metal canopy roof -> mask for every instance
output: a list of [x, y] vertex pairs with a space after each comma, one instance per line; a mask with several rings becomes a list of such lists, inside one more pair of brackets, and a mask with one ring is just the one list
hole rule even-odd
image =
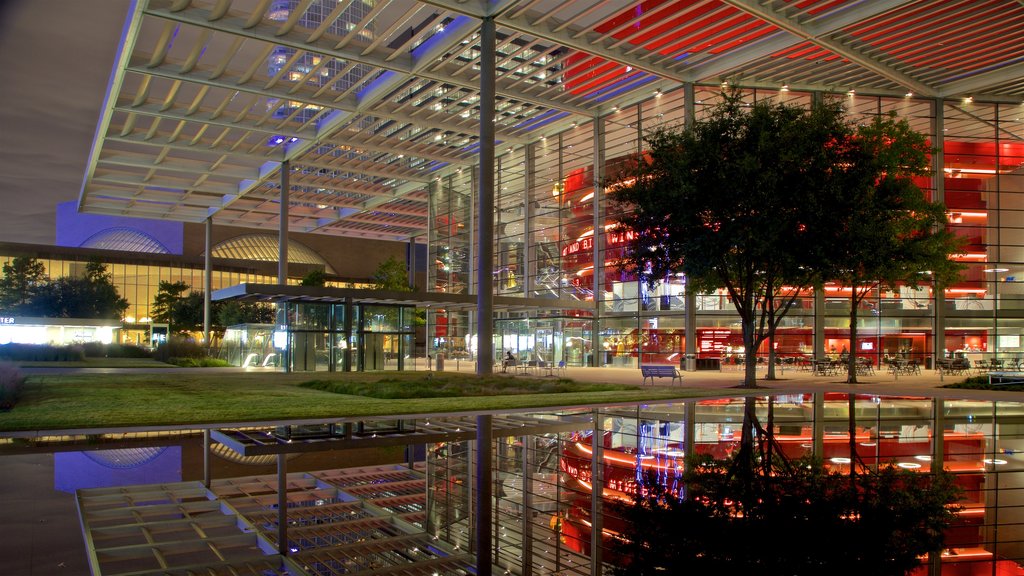
[[[211, 296], [213, 301], [232, 300], [263, 302], [283, 302], [341, 304], [351, 299], [353, 303], [443, 308], [453, 310], [469, 310], [477, 308], [477, 295], [434, 292], [408, 292], [370, 289], [319, 287], [270, 284], [254, 284], [246, 283], [214, 291]], [[593, 301], [511, 296], [495, 296], [494, 309], [512, 312], [543, 309], [556, 310], [583, 310], [594, 309]]]
[[295, 231], [404, 240], [426, 230], [428, 183], [440, 175], [477, 162], [479, 70], [478, 32], [482, 16], [494, 16], [497, 26], [496, 139], [506, 146], [527, 143], [687, 82], [795, 89], [956, 98], [972, 95], [976, 101], [1020, 102], [1024, 95], [1024, 1], [1006, 0], [499, 0], [493, 2], [444, 0], [178, 0], [139, 0], [130, 14], [88, 166], [79, 206], [85, 212], [198, 222], [212, 216], [215, 223], [278, 230], [281, 161], [291, 160], [289, 227]]

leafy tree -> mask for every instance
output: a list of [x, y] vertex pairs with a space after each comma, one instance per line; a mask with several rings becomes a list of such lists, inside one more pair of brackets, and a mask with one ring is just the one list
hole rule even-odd
[[859, 474], [855, 487], [845, 475], [827, 470], [819, 460], [804, 460], [788, 463], [776, 458], [772, 466], [761, 467], [752, 478], [742, 479], [733, 473], [735, 462], [704, 457], [693, 458], [684, 479], [686, 496], [683, 500], [668, 492], [653, 475], [647, 478], [647, 490], [636, 496], [632, 505], [621, 504], [616, 507], [628, 525], [618, 550], [625, 558], [615, 569], [616, 576], [648, 576], [670, 574], [688, 574], [817, 576], [822, 574], [904, 576], [920, 565], [919, 556], [943, 549], [944, 531], [955, 517], [960, 493], [949, 473], [921, 474], [889, 466]]
[[823, 248], [819, 265], [829, 277], [851, 287], [851, 302], [849, 319], [851, 351], [848, 361], [848, 382], [855, 383], [858, 304], [872, 291], [881, 286], [897, 290], [900, 283], [915, 287], [924, 282], [936, 282], [941, 285], [956, 279], [963, 266], [949, 258], [962, 249], [962, 242], [948, 229], [944, 205], [929, 200], [912, 178], [930, 174], [930, 148], [924, 135], [912, 130], [908, 122], [891, 115], [875, 117], [871, 122], [858, 126], [855, 135], [846, 142], [847, 154], [852, 160], [833, 196], [828, 199], [831, 205], [819, 223], [825, 234], [819, 245]]
[[194, 291], [186, 294], [191, 288], [185, 281], [172, 282], [161, 281], [158, 286], [158, 291], [154, 298], [151, 315], [154, 322], [167, 323], [173, 331], [184, 332], [202, 330], [203, 322], [203, 293]]
[[0, 280], [0, 308], [9, 314], [18, 315], [42, 315], [40, 310], [32, 303], [34, 299], [48, 282], [45, 268], [43, 264], [35, 258], [24, 256], [14, 257], [10, 262], [3, 265], [3, 276]]
[[105, 265], [98, 261], [90, 261], [86, 266], [84, 277], [61, 277], [41, 288], [34, 300], [37, 309], [41, 310], [47, 316], [73, 318], [88, 318], [121, 319], [129, 306], [129, 302], [120, 295]]
[[708, 116], [685, 128], [661, 128], [645, 137], [650, 159], [636, 163], [633, 176], [617, 193], [619, 227], [637, 232], [638, 241], [631, 245], [621, 265], [651, 284], [681, 269], [692, 289], [710, 291], [724, 286], [741, 320], [746, 361], [744, 387], [756, 387], [756, 351], [773, 333], [802, 291], [823, 281], [814, 264], [815, 224], [824, 205], [819, 196], [834, 185], [833, 173], [846, 160], [832, 143], [843, 138], [849, 131], [840, 103], [827, 103], [809, 110], [767, 101], [746, 105], [738, 92], [730, 92]]
[[383, 290], [404, 291], [413, 291], [409, 284], [408, 269], [406, 263], [393, 256], [391, 256], [379, 264], [374, 274], [375, 288]]
[[300, 286], [325, 286], [326, 282], [326, 277], [325, 272], [321, 269], [315, 269], [306, 274], [300, 281]]
[[256, 303], [233, 301], [227, 301], [218, 307], [216, 314], [217, 322], [220, 326], [225, 327], [246, 323], [273, 324], [276, 320], [276, 312], [273, 306], [265, 303]]

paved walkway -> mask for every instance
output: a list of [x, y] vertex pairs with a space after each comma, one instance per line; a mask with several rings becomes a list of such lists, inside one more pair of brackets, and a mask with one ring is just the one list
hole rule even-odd
[[[943, 386], [964, 381], [968, 375], [957, 376], [941, 375], [938, 371], [921, 369], [921, 375], [902, 375], [896, 376], [884, 371], [877, 371], [873, 376], [857, 376], [858, 384], [847, 384], [845, 374], [830, 376], [817, 376], [808, 371], [791, 368], [776, 372], [777, 380], [765, 380], [767, 369], [759, 368], [757, 372], [758, 387], [780, 393], [802, 393], [819, 391], [840, 392], [852, 392], [876, 395], [920, 395], [956, 398], [1024, 401], [1024, 392], [984, 390], [945, 389]], [[716, 389], [736, 388], [743, 382], [742, 368], [729, 366], [721, 370], [683, 372], [682, 385], [687, 388]], [[599, 368], [567, 367], [566, 374], [567, 378], [584, 381], [641, 385], [643, 381], [640, 370], [636, 368], [604, 367]], [[458, 367], [460, 372], [473, 372], [474, 367], [471, 362], [462, 362]], [[656, 386], [670, 386], [669, 378], [658, 378]], [[445, 370], [455, 370], [456, 366], [448, 362]]]
[[[944, 376], [933, 370], [922, 369], [921, 374], [895, 376], [881, 369], [871, 376], [858, 376], [858, 384], [847, 384], [845, 375], [817, 376], [806, 370], [787, 368], [776, 373], [777, 380], [766, 380], [766, 368], [758, 368], [757, 383], [760, 388], [780, 393], [802, 393], [818, 391], [841, 392], [853, 391], [859, 393], [877, 395], [920, 395], [948, 397], [1024, 401], [1024, 392], [980, 390], [944, 389], [945, 385], [964, 381], [968, 376]], [[26, 374], [77, 374], [100, 373], [112, 374], [153, 373], [159, 374], [208, 372], [225, 373], [265, 372], [265, 369], [221, 368], [77, 368], [56, 367], [52, 368], [22, 368]], [[605, 367], [598, 368], [582, 367], [567, 367], [565, 376], [573, 380], [622, 384], [643, 385], [643, 380], [639, 368]], [[742, 367], [729, 366], [721, 370], [683, 372], [683, 387], [715, 390], [737, 388], [743, 381]], [[449, 360], [445, 365], [445, 372], [475, 373], [475, 362], [466, 360], [457, 362]], [[655, 386], [671, 386], [668, 378], [657, 378]], [[508, 377], [518, 377], [510, 373]]]

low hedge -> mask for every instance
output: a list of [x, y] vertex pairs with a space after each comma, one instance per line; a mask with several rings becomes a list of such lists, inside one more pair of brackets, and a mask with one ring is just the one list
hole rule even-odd
[[139, 346], [128, 344], [120, 344], [114, 343], [108, 344], [104, 344], [97, 342], [90, 342], [82, 345], [86, 357], [103, 358], [152, 358], [152, 353], [148, 350]]
[[229, 362], [221, 359], [210, 357], [204, 357], [202, 358], [169, 358], [166, 362], [181, 367], [232, 367], [233, 365]]
[[207, 357], [207, 350], [197, 342], [180, 338], [174, 337], [167, 342], [160, 344], [153, 354], [153, 358], [161, 362], [173, 363], [171, 359], [181, 359], [185, 358], [200, 359]]
[[0, 345], [0, 359], [13, 362], [34, 361], [54, 361], [85, 361], [84, 347], [77, 345], [60, 346], [10, 343]]

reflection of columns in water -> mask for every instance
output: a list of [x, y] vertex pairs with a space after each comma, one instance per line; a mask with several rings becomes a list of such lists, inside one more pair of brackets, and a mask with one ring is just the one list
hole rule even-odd
[[592, 414], [593, 422], [593, 432], [591, 444], [591, 506], [590, 510], [591, 528], [590, 546], [591, 565], [590, 576], [602, 576], [602, 565], [603, 561], [602, 548], [603, 524], [603, 491], [604, 485], [603, 462], [603, 430], [602, 417], [599, 409], [595, 409]]
[[492, 415], [481, 415], [476, 417], [477, 438], [474, 453], [476, 458], [475, 467], [475, 478], [477, 518], [474, 532], [477, 561], [476, 567], [478, 576], [490, 576], [493, 556], [493, 541], [491, 537], [491, 526], [493, 511], [493, 464]]
[[289, 549], [287, 527], [288, 524], [287, 519], [287, 475], [286, 454], [282, 453], [277, 455], [277, 500], [278, 512], [277, 516], [278, 528], [278, 553], [285, 557], [289, 554]]
[[535, 462], [536, 456], [534, 447], [533, 436], [524, 436], [520, 438], [522, 445], [522, 498], [521, 511], [522, 549], [521, 576], [533, 576], [532, 562], [533, 552], [533, 527], [532, 512], [534, 504], [533, 499], [533, 475], [536, 468]]

